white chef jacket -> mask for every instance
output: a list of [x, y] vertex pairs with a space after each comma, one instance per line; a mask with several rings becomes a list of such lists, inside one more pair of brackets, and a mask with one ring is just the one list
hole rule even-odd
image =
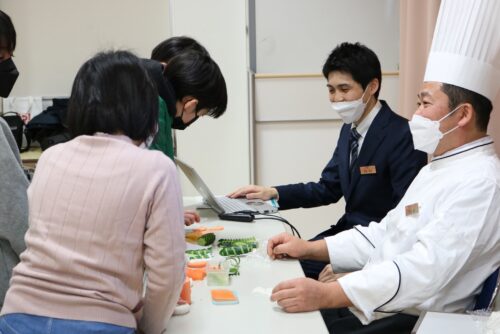
[[421, 170], [396, 208], [390, 211], [380, 223], [372, 223], [367, 227], [360, 226], [325, 239], [334, 272], [354, 272], [339, 279], [339, 283], [354, 306], [351, 310], [364, 324], [397, 312], [416, 314], [423, 310], [447, 312], [461, 312], [473, 306], [475, 296], [479, 293], [485, 279], [500, 266], [500, 162], [495, 153], [491, 138], [485, 137], [435, 158]]

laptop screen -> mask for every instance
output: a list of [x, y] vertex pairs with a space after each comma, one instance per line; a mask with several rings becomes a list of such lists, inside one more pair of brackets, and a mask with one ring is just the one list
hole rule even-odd
[[219, 214], [225, 213], [224, 209], [217, 202], [216, 198], [198, 174], [193, 168], [177, 158], [174, 158], [175, 162], [181, 169], [189, 180], [197, 190], [202, 196], [205, 203], [211, 207]]

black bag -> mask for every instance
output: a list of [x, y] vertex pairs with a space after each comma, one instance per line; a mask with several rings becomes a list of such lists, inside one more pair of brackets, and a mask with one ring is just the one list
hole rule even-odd
[[25, 126], [24, 122], [22, 118], [18, 113], [14, 112], [8, 112], [2, 115], [2, 116], [7, 123], [15, 139], [17, 145], [20, 152], [26, 151], [29, 148], [22, 148], [23, 140], [23, 134], [25, 130]]
[[56, 144], [65, 142], [71, 139], [69, 132], [65, 125], [66, 113], [67, 111], [68, 99], [53, 99], [53, 105], [49, 107], [40, 114], [34, 117], [26, 126], [26, 130], [25, 130], [28, 146], [29, 147], [32, 141], [36, 141], [40, 143], [42, 151]]

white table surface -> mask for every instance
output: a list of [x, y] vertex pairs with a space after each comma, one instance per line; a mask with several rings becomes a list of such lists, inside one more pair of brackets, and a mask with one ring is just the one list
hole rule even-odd
[[[167, 325], [167, 333], [305, 333], [328, 333], [326, 327], [319, 312], [295, 313], [286, 313], [262, 291], [269, 291], [281, 281], [304, 276], [299, 263], [297, 260], [271, 261], [267, 256], [265, 250], [267, 238], [286, 230], [282, 222], [271, 220], [259, 220], [252, 223], [245, 223], [219, 220], [211, 210], [198, 210], [202, 216], [201, 226], [224, 226], [225, 230], [216, 232], [217, 239], [222, 238], [241, 238], [255, 236], [259, 242], [259, 248], [253, 255], [242, 257], [240, 268], [240, 275], [231, 277], [231, 284], [226, 287], [210, 287], [206, 285], [206, 279], [202, 281], [195, 281], [192, 290], [192, 305], [188, 314], [179, 316], [172, 316]], [[239, 299], [239, 304], [233, 305], [214, 305], [211, 301], [210, 289], [227, 288], [237, 292]], [[185, 204], [196, 202], [199, 198], [185, 198]]]
[[412, 333], [421, 334], [443, 334], [447, 333], [460, 334], [483, 334], [482, 328], [486, 325], [487, 319], [486, 317], [474, 316], [467, 314], [439, 313], [441, 312], [427, 312], [419, 317], [423, 318], [417, 323], [416, 327]]

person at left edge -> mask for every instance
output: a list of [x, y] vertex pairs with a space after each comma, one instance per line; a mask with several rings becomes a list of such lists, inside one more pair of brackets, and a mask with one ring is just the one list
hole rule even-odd
[[[29, 183], [23, 169], [18, 147], [7, 122], [0, 116], [0, 269], [0, 309], [2, 308], [5, 295], [9, 286], [12, 270], [19, 261], [19, 256], [25, 249], [24, 236], [28, 228], [28, 207], [27, 190]], [[11, 19], [6, 13], [0, 10], [0, 97], [7, 97], [11, 91], [19, 74], [12, 59], [16, 44], [16, 32]]]
[[8, 97], [19, 75], [19, 73], [12, 59], [13, 54], [16, 44], [16, 32], [11, 19], [7, 14], [0, 10], [0, 97]]

